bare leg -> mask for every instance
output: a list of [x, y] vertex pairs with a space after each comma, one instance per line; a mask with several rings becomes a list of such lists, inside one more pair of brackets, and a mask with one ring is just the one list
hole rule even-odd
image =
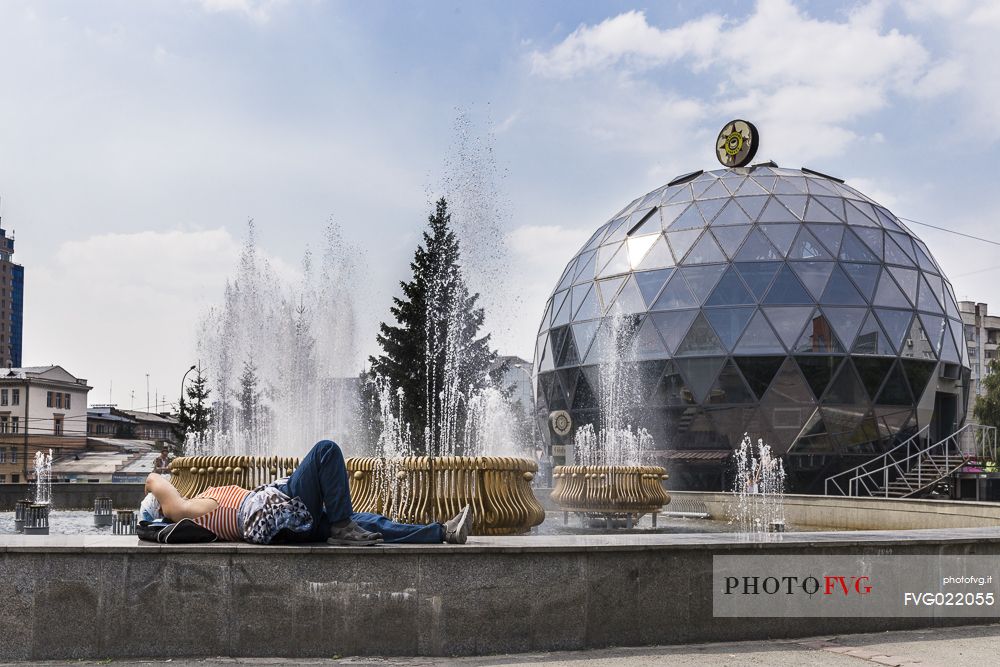
[[171, 521], [178, 521], [183, 518], [195, 518], [205, 515], [217, 508], [218, 504], [214, 499], [185, 499], [171, 483], [158, 474], [150, 473], [146, 480], [145, 489], [148, 493], [152, 493], [159, 503], [164, 516]]

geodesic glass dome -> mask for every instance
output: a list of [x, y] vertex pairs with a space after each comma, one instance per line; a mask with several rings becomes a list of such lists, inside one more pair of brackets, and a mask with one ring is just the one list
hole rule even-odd
[[[806, 490], [840, 469], [862, 462], [925, 425], [945, 436], [963, 422], [968, 399], [969, 366], [961, 321], [953, 290], [926, 245], [887, 209], [837, 179], [807, 170], [796, 171], [767, 165], [688, 174], [636, 200], [600, 228], [568, 264], [547, 303], [537, 341], [535, 361], [539, 415], [568, 410], [575, 428], [598, 421], [598, 384], [607, 346], [596, 343], [615, 308], [634, 320], [633, 348], [639, 387], [632, 410], [634, 422], [652, 430], [660, 458], [682, 475], [678, 486], [715, 488], [725, 459], [745, 433], [762, 438], [784, 457], [795, 488]], [[572, 445], [572, 432], [562, 437], [549, 430], [553, 445]]]

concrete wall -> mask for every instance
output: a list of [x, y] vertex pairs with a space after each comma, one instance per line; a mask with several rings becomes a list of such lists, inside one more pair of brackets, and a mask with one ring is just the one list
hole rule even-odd
[[[912, 499], [858, 498], [789, 494], [784, 496], [785, 523], [798, 528], [817, 528], [839, 530], [903, 530], [993, 527], [1000, 526], [1000, 504], [967, 501]], [[715, 519], [725, 519], [733, 498], [732, 494], [722, 493], [671, 491], [671, 502], [664, 511], [706, 511]]]
[[908, 537], [887, 533], [861, 540], [828, 534], [820, 543], [786, 533], [784, 542], [749, 544], [721, 536], [613, 536], [609, 538], [477, 538], [464, 546], [399, 546], [359, 548], [221, 545], [136, 546], [134, 538], [66, 538], [61, 545], [39, 538], [0, 542], [0, 660], [89, 659], [141, 657], [399, 655], [451, 656], [807, 636], [986, 622], [982, 619], [898, 618], [714, 618], [712, 608], [712, 557], [717, 554], [761, 553], [860, 554], [1000, 554], [1000, 530], [978, 530], [971, 535]]
[[[57, 483], [52, 485], [53, 508], [62, 509], [93, 509], [95, 497], [111, 497], [114, 508], [126, 509], [137, 508], [145, 494], [143, 484], [128, 483], [114, 484]], [[30, 484], [1, 484], [0, 489], [0, 511], [13, 511], [16, 501], [34, 497], [34, 486]]]

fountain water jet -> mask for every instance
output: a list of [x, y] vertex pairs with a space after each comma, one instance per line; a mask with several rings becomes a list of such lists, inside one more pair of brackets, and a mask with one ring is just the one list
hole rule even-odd
[[34, 503], [37, 505], [49, 505], [52, 499], [51, 495], [52, 483], [51, 479], [52, 461], [52, 451], [50, 448], [47, 453], [40, 450], [35, 453], [34, 460], [35, 487], [35, 494]]
[[785, 473], [781, 459], [773, 455], [769, 446], [760, 438], [755, 446], [745, 433], [739, 447], [735, 452], [735, 477], [733, 491], [735, 499], [731, 507], [731, 524], [735, 524], [742, 535], [750, 537], [763, 537], [775, 532], [784, 532], [784, 514], [783, 499], [785, 480]]

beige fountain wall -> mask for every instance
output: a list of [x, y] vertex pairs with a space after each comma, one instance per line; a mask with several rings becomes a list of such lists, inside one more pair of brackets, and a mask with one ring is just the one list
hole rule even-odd
[[[784, 496], [785, 521], [791, 526], [821, 529], [854, 530], [894, 530], [993, 527], [1000, 526], [1000, 503], [919, 499], [855, 498], [789, 494]], [[714, 519], [725, 520], [732, 493], [688, 492], [670, 490], [672, 501], [663, 511], [706, 512]]]

